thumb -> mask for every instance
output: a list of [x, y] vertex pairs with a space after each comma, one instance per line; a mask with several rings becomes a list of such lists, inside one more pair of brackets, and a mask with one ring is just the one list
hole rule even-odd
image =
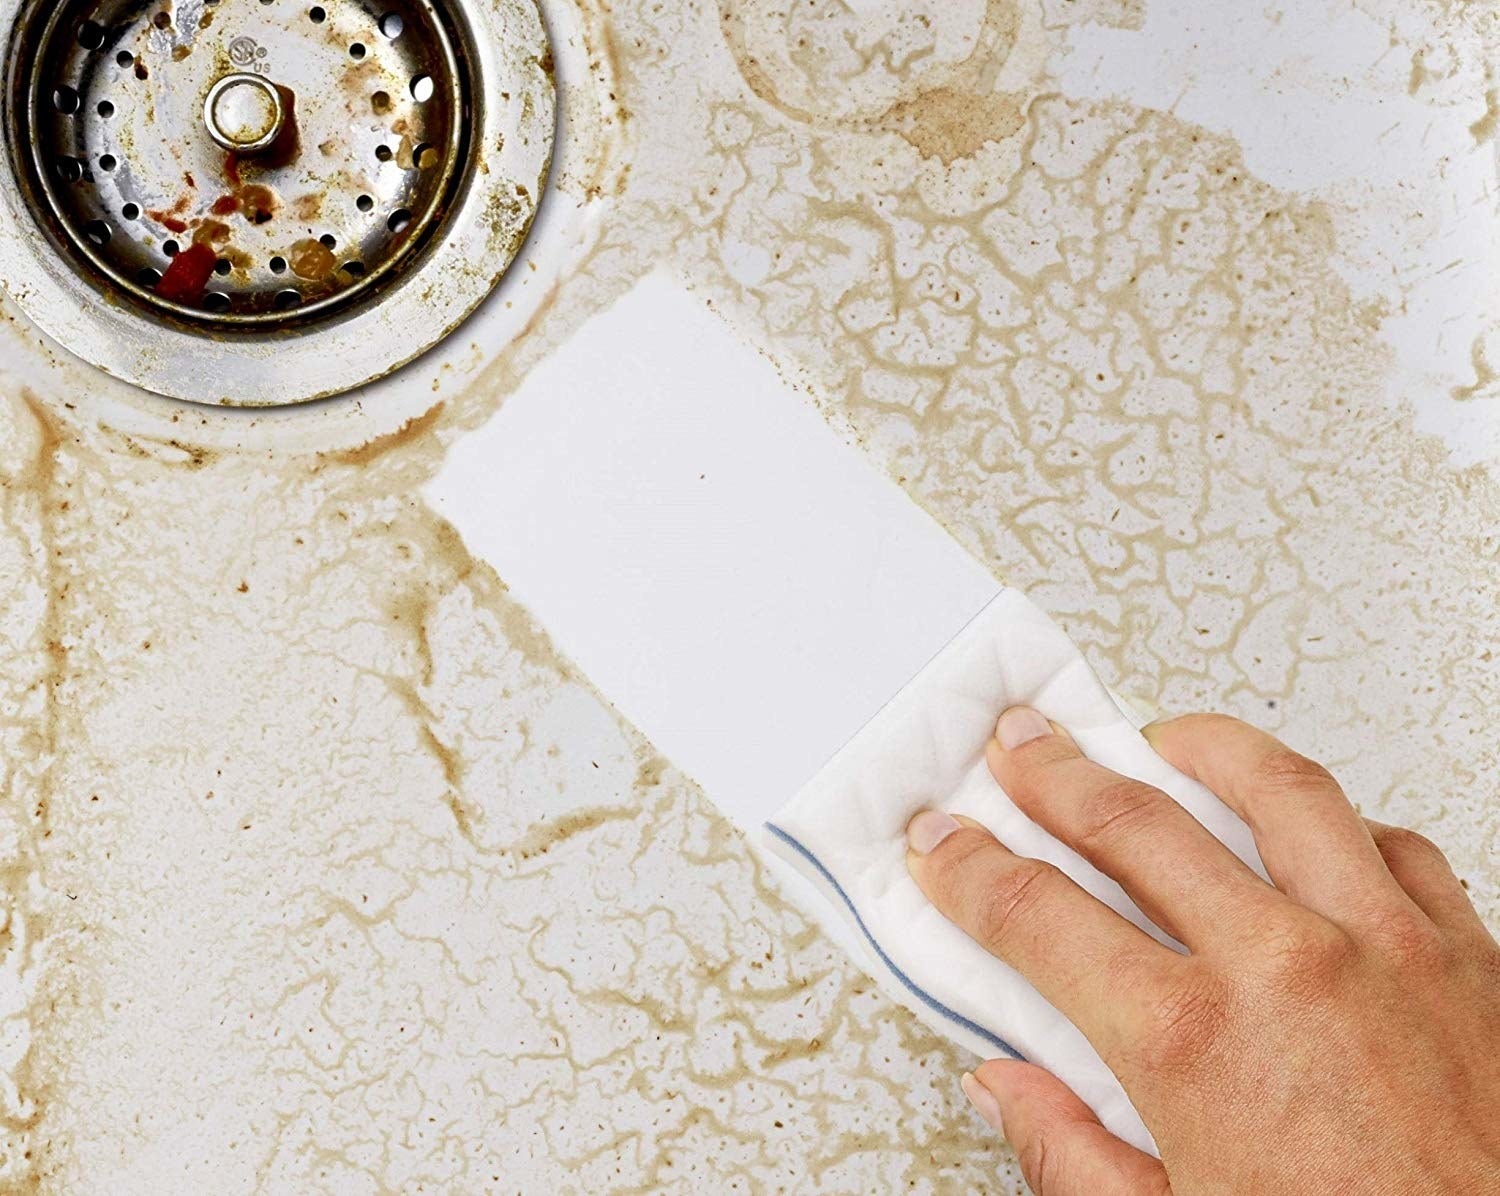
[[983, 1118], [1012, 1144], [1029, 1187], [1039, 1196], [1139, 1196], [1171, 1193], [1163, 1164], [1108, 1132], [1087, 1105], [1057, 1078], [1036, 1065], [1012, 1060], [991, 1060], [963, 1078], [963, 1090]]

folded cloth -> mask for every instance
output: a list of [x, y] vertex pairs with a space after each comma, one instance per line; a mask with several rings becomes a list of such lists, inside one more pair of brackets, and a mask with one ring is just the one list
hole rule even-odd
[[999, 714], [1010, 705], [1028, 704], [1070, 732], [1086, 756], [1116, 771], [1163, 789], [1232, 850], [1264, 875], [1249, 829], [1208, 790], [1177, 772], [1156, 755], [1065, 633], [1021, 593], [1006, 589], [889, 702], [767, 826], [767, 843], [852, 919], [870, 949], [869, 968], [887, 992], [937, 1031], [982, 1057], [1015, 1056], [1039, 1064], [1061, 1078], [1122, 1138], [1153, 1153], [1156, 1146], [1122, 1088], [1080, 1031], [1013, 969], [991, 955], [946, 919], [928, 902], [907, 872], [904, 831], [909, 819], [926, 807], [974, 818], [1018, 854], [1051, 862], [1098, 898], [1169, 946], [1181, 947], [1147, 919], [1117, 885], [1019, 811], [989, 773], [984, 754]]

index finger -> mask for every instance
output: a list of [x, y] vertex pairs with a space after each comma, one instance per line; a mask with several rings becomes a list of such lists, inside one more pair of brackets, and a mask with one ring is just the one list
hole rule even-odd
[[1071, 737], [1029, 707], [1012, 707], [1002, 715], [987, 754], [992, 774], [1020, 811], [1116, 881], [1154, 923], [1196, 952], [1227, 938], [1237, 926], [1260, 919], [1274, 903], [1286, 902], [1178, 803], [1158, 788], [1119, 774], [1085, 757]]
[[1141, 931], [1050, 864], [1014, 854], [978, 823], [929, 810], [914, 817], [908, 828], [908, 867], [915, 881], [935, 907], [981, 945], [1017, 970], [1081, 1030], [1106, 1061], [1138, 1036], [1141, 1023], [1163, 988], [1184, 965], [1184, 958]]

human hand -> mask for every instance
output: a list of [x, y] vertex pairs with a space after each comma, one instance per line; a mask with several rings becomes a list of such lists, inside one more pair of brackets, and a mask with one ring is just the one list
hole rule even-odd
[[964, 1091], [990, 1124], [1010, 1139], [1030, 1186], [1041, 1196], [1109, 1196], [1118, 1192], [1471, 1193], [1500, 1191], [1500, 952], [1439, 849], [1413, 832], [1362, 819], [1328, 771], [1250, 726], [1225, 716], [1188, 716], [1146, 728], [1146, 738], [1167, 762], [1209, 788], [1250, 825], [1273, 889], [1164, 793], [1086, 760], [1068, 735], [1027, 707], [1004, 713], [987, 753], [991, 772], [1022, 812], [1119, 883], [1149, 918], [1188, 948], [1184, 955], [1158, 943], [1048, 864], [1014, 855], [978, 824], [926, 810], [908, 825], [908, 868], [926, 895], [953, 922], [1022, 974], [1081, 1030], [1120, 1080], [1160, 1147], [1160, 1162], [1111, 1135], [1063, 1083], [1039, 1067], [1012, 1060], [989, 1060], [963, 1080]]

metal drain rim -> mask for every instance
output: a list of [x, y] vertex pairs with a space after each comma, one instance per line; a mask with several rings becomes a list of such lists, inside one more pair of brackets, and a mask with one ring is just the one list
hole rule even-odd
[[[392, 372], [442, 341], [482, 302], [510, 266], [528, 233], [551, 166], [557, 105], [547, 33], [536, 0], [483, 0], [458, 6], [463, 27], [459, 45], [472, 79], [473, 108], [465, 113], [471, 139], [483, 152], [474, 158], [441, 226], [418, 257], [363, 306], [309, 324], [253, 333], [177, 325], [148, 317], [103, 293], [78, 273], [39, 229], [14, 167], [25, 147], [14, 145], [15, 120], [5, 114], [5, 157], [0, 163], [0, 280], [21, 311], [63, 348], [119, 379], [159, 394], [200, 404], [260, 407], [306, 402], [349, 391]], [[37, 0], [0, 0], [0, 40], [11, 47], [21, 13]], [[17, 96], [18, 68], [11, 53], [1, 108]]]
[[[67, 195], [48, 165], [36, 138], [50, 82], [38, 71], [25, 98], [25, 119], [32, 136], [26, 148], [31, 150], [23, 172], [25, 185], [44, 200], [50, 209], [49, 218], [68, 242], [64, 251], [83, 257], [117, 291], [150, 309], [163, 311], [185, 322], [244, 328], [260, 325], [269, 328], [312, 321], [322, 314], [360, 302], [363, 296], [374, 293], [384, 278], [403, 267], [431, 231], [438, 214], [432, 206], [418, 212], [411, 228], [404, 235], [401, 248], [347, 287], [312, 302], [300, 303], [290, 311], [253, 314], [218, 313], [162, 297], [116, 269], [101, 250], [79, 235], [78, 229], [67, 230]], [[465, 107], [463, 71], [443, 19], [430, 0], [417, 0], [417, 6], [426, 11], [437, 39], [450, 86], [447, 101], [451, 111], [458, 115]], [[456, 125], [450, 134], [441, 174], [433, 189], [443, 198], [458, 182], [459, 162], [470, 142]], [[33, 39], [34, 47], [48, 47], [59, 33], [61, 20], [68, 15], [64, 4], [54, 4]], [[302, 7], [294, 0], [261, 0], [260, 8], [265, 9]], [[222, 0], [203, 0], [209, 11], [218, 11]], [[31, 61], [33, 56], [11, 52], [13, 62]], [[475, 109], [484, 107], [476, 96]]]

